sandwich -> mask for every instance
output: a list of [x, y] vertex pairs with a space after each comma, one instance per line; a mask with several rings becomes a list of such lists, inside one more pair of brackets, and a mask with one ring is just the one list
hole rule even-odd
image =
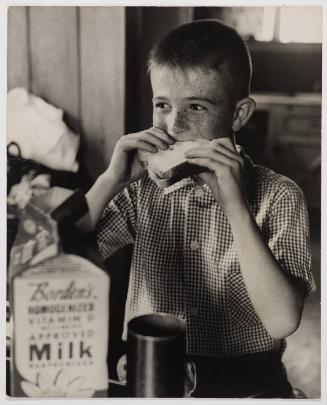
[[197, 174], [207, 170], [208, 169], [189, 163], [184, 155], [188, 150], [192, 149], [198, 145], [200, 141], [191, 141], [179, 142], [177, 141], [166, 150], [160, 150], [156, 153], [148, 155], [147, 162], [149, 177], [156, 183], [159, 188], [165, 188], [186, 177]]

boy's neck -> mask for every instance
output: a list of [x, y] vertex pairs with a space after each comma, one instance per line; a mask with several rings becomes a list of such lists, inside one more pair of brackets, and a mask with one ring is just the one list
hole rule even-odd
[[200, 175], [195, 175], [194, 177], [197, 184], [201, 186], [205, 184], [205, 181], [198, 176]]

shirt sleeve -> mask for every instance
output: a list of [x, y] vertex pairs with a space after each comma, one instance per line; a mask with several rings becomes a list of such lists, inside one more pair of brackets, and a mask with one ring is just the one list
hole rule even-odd
[[287, 273], [301, 282], [305, 298], [310, 295], [315, 291], [316, 287], [311, 268], [311, 254], [309, 224], [308, 213], [305, 199], [301, 190], [295, 183], [290, 181], [282, 184], [279, 188], [278, 193], [271, 208], [268, 222], [269, 246], [278, 262]]
[[121, 248], [129, 244], [133, 244], [135, 239], [137, 222], [137, 201], [139, 182], [134, 182], [124, 189], [108, 204], [96, 226], [96, 237], [98, 246], [100, 253], [104, 260]]

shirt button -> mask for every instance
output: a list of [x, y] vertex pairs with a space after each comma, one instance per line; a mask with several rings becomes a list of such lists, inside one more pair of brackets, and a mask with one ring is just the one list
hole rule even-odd
[[197, 241], [198, 240], [193, 240], [190, 245], [191, 250], [194, 251], [198, 250], [200, 246], [199, 245]]
[[195, 196], [198, 197], [202, 197], [204, 194], [204, 192], [202, 188], [200, 187], [199, 187], [195, 189]]

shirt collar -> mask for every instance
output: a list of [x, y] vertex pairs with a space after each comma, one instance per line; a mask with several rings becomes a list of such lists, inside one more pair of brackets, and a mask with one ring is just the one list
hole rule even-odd
[[244, 175], [245, 187], [248, 187], [254, 174], [255, 169], [255, 165], [250, 157], [246, 154], [245, 153], [242, 147], [241, 148], [240, 154], [244, 161]]
[[[237, 145], [240, 151], [239, 153], [244, 160], [244, 170], [245, 186], [247, 187], [249, 184], [254, 172], [254, 164], [249, 156], [245, 154], [244, 150], [241, 146]], [[180, 189], [189, 185], [193, 187], [197, 187], [199, 185], [198, 184], [196, 180], [193, 176], [189, 176], [189, 177], [183, 179], [163, 189], [163, 193], [164, 195], [169, 194]], [[206, 183], [202, 187], [206, 189], [209, 189], [209, 187]]]
[[190, 176], [188, 177], [183, 179], [163, 189], [163, 194], [169, 194], [175, 191], [188, 185], [191, 185], [195, 187], [197, 184], [196, 179]]

